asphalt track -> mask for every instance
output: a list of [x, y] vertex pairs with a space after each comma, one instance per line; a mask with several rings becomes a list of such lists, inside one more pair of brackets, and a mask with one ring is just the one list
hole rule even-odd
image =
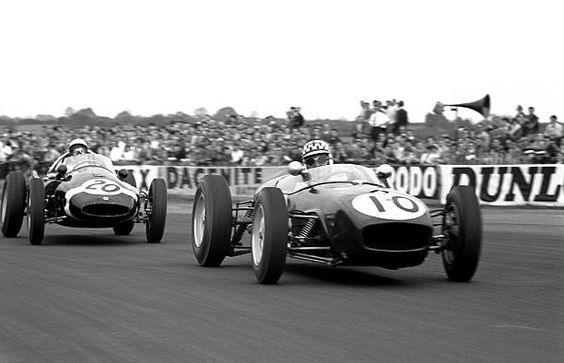
[[564, 355], [564, 296], [563, 292], [564, 210], [483, 209], [485, 240], [481, 264], [472, 283], [453, 283], [446, 281], [439, 255], [432, 254], [420, 267], [391, 271], [375, 268], [332, 268], [290, 259], [278, 285], [263, 286], [256, 283], [248, 255], [227, 259], [221, 268], [205, 268], [198, 266], [191, 250], [189, 226], [191, 204], [171, 205], [163, 244], [145, 244], [143, 226], [137, 225], [131, 237], [116, 237], [108, 230], [87, 230], [48, 226], [43, 246], [28, 246], [25, 228], [17, 239], [0, 238], [0, 361], [48, 362], [117, 361], [224, 361], [247, 362], [289, 361], [418, 361], [558, 362]]

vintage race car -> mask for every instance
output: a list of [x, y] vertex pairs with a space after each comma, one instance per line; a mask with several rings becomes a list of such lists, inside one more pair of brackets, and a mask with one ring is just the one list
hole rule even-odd
[[[257, 188], [253, 199], [233, 205], [229, 187], [222, 176], [206, 175], [198, 186], [193, 204], [192, 225], [193, 236], [192, 247], [199, 264], [206, 266], [219, 266], [225, 257], [251, 253], [256, 278], [260, 283], [269, 284], [276, 283], [282, 274], [287, 257], [330, 265], [377, 266], [389, 269], [397, 269], [421, 264], [431, 250], [442, 254], [443, 263], [448, 279], [454, 281], [470, 281], [478, 265], [482, 242], [481, 212], [473, 188], [466, 186], [455, 186], [449, 193], [446, 205], [433, 210], [417, 198], [390, 188], [387, 183], [393, 169], [388, 165], [381, 165], [376, 171], [359, 165], [343, 164], [329, 165], [307, 170], [297, 161], [289, 164], [289, 174], [272, 179]], [[248, 243], [243, 237], [248, 233], [250, 237]]]
[[31, 244], [37, 245], [43, 242], [45, 223], [54, 223], [65, 226], [91, 228], [113, 228], [115, 235], [130, 235], [135, 223], [145, 223], [147, 241], [151, 243], [160, 243], [165, 229], [167, 205], [167, 189], [164, 179], [154, 179], [151, 184], [148, 193], [137, 190], [134, 177], [123, 168], [116, 172], [110, 159], [99, 154], [89, 153], [80, 155], [62, 157], [53, 164], [46, 177], [42, 178], [34, 171], [27, 184], [24, 175], [20, 172], [12, 172], [8, 175], [4, 184], [1, 202], [1, 232], [6, 237], [16, 237], [20, 231], [25, 216], [27, 216], [28, 238]]

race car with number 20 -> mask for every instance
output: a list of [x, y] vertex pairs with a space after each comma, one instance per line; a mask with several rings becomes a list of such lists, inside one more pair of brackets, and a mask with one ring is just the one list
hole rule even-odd
[[[192, 216], [193, 250], [199, 263], [204, 266], [219, 266], [225, 257], [251, 253], [256, 278], [261, 284], [273, 284], [279, 280], [288, 257], [327, 265], [372, 266], [394, 269], [420, 265], [431, 251], [441, 254], [448, 280], [465, 282], [471, 280], [477, 268], [482, 244], [482, 225], [480, 209], [473, 188], [466, 186], [455, 186], [448, 195], [446, 205], [432, 210], [420, 199], [390, 188], [388, 182], [393, 168], [385, 164], [374, 170], [362, 166], [349, 164], [332, 164], [308, 170], [296, 160], [287, 166], [289, 173], [266, 182], [257, 189], [252, 200], [240, 202], [233, 205], [229, 187], [223, 177], [216, 175], [206, 175], [196, 190]], [[243, 237], [250, 234], [247, 243]]]
[[164, 180], [157, 178], [153, 180], [147, 193], [138, 190], [133, 176], [125, 168], [116, 172], [110, 159], [99, 154], [89, 153], [73, 156], [69, 156], [54, 163], [46, 177], [42, 179], [34, 170], [27, 184], [22, 172], [12, 172], [6, 177], [1, 202], [1, 232], [6, 237], [16, 237], [20, 231], [24, 217], [27, 217], [28, 235], [29, 242], [34, 245], [42, 244], [45, 224], [52, 223], [70, 227], [95, 228], [113, 228], [115, 235], [130, 235], [135, 223], [144, 223], [146, 227], [146, 238], [149, 243], [160, 243], [165, 229], [167, 205], [167, 190]]

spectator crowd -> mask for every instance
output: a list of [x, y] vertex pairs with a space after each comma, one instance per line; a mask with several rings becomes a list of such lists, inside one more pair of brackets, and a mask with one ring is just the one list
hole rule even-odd
[[326, 123], [305, 122], [299, 107], [292, 107], [288, 112], [286, 122], [269, 118], [263, 120], [232, 115], [221, 120], [206, 116], [199, 117], [197, 122], [171, 122], [165, 126], [147, 125], [123, 125], [110, 127], [90, 126], [67, 128], [56, 126], [43, 126], [40, 133], [14, 131], [6, 128], [0, 135], [0, 162], [16, 161], [31, 165], [50, 162], [66, 151], [68, 142], [75, 137], [86, 139], [92, 151], [108, 156], [116, 164], [168, 165], [173, 164], [198, 165], [236, 165], [255, 166], [284, 165], [293, 160], [301, 160], [301, 151], [304, 144], [311, 139], [323, 139], [332, 146], [335, 163], [360, 163], [365, 165], [392, 164], [484, 164], [563, 163], [562, 125], [554, 114], [546, 125], [541, 125], [531, 106], [526, 115], [519, 106], [515, 117], [494, 117], [491, 122], [458, 128], [454, 134], [439, 134], [422, 139], [417, 137], [409, 125], [408, 115], [403, 102], [393, 100], [385, 102], [361, 102], [361, 112], [356, 120], [353, 132], [344, 134]]

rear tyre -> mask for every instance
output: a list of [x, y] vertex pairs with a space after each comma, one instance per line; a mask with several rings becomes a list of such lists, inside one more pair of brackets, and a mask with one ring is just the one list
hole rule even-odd
[[149, 189], [148, 202], [151, 207], [151, 212], [148, 214], [146, 222], [146, 237], [148, 243], [157, 243], [161, 242], [164, 232], [166, 223], [167, 203], [167, 188], [164, 179], [160, 178], [156, 178], [152, 182]]
[[[129, 220], [121, 223], [114, 227], [113, 228], [115, 235], [130, 235], [134, 227], [135, 223], [133, 220]], [[124, 182], [128, 183], [134, 187], [136, 187], [136, 181], [132, 173], [129, 173], [125, 179], [124, 178]]]
[[26, 188], [25, 178], [21, 172], [10, 172], [7, 176], [3, 187], [1, 203], [1, 212], [0, 216], [1, 222], [1, 231], [3, 236], [11, 238], [16, 237], [20, 231], [25, 214]]
[[31, 245], [41, 245], [44, 236], [45, 220], [45, 195], [43, 181], [38, 178], [31, 178], [29, 188], [30, 186], [28, 202], [28, 239]]
[[446, 273], [449, 280], [457, 282], [467, 282], [471, 280], [477, 268], [480, 258], [482, 242], [482, 225], [481, 214], [478, 201], [473, 187], [467, 186], [454, 186], [451, 190], [447, 197], [447, 202], [445, 208], [445, 215], [443, 223], [443, 233], [447, 239], [447, 243], [445, 248], [442, 252], [443, 265]]
[[255, 200], [255, 207], [251, 237], [253, 267], [255, 272], [256, 279], [262, 284], [275, 284], [279, 279], [284, 269], [287, 252], [288, 230], [288, 215], [285, 199], [280, 189], [267, 187], [263, 189], [257, 196]]
[[229, 248], [232, 224], [232, 199], [229, 187], [224, 177], [217, 175], [206, 175], [199, 184], [195, 194], [192, 215], [192, 248], [197, 260], [200, 265], [208, 267], [216, 267], [220, 265], [228, 253]]

